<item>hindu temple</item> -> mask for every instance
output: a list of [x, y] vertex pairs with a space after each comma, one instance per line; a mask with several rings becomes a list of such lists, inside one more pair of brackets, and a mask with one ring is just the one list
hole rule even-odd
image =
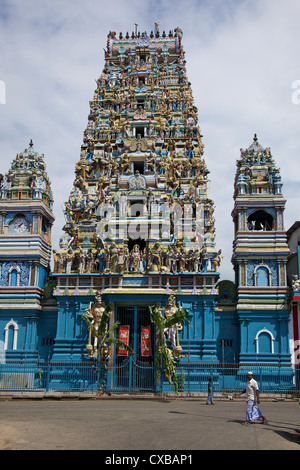
[[[101, 320], [106, 307], [111, 309], [106, 331], [130, 347], [133, 355], [120, 344], [106, 353], [106, 363], [111, 365], [109, 381], [123, 388], [146, 389], [155, 390], [157, 382], [153, 369], [159, 349], [159, 328], [151, 316], [151, 308], [157, 309], [166, 322], [182, 311], [187, 313], [188, 321], [179, 321], [163, 331], [171, 360], [178, 365], [213, 364], [215, 377], [218, 381], [218, 363], [236, 364], [238, 373], [244, 374], [242, 366], [255, 362], [287, 366], [289, 381], [293, 381], [289, 326], [290, 314], [287, 269], [290, 254], [283, 216], [285, 205], [280, 174], [269, 148], [262, 147], [256, 135], [249, 147], [238, 156], [236, 173], [233, 177], [233, 216], [234, 235], [232, 261], [236, 281], [219, 281], [223, 249], [216, 244], [213, 195], [208, 192], [209, 165], [206, 161], [197, 109], [187, 75], [181, 28], [161, 33], [156, 26], [154, 32], [108, 33], [104, 64], [89, 104], [89, 113], [75, 169], [73, 185], [64, 205], [64, 222], [58, 247], [51, 246], [51, 230], [54, 223], [53, 198], [44, 157], [35, 150], [33, 143], [15, 158], [8, 172], [1, 177], [0, 222], [0, 338], [7, 359], [93, 364], [98, 357]], [[51, 381], [63, 387], [63, 375], [57, 367]], [[92, 321], [90, 331], [83, 317], [87, 312]], [[199, 388], [198, 377], [191, 380], [195, 391]], [[120, 369], [128, 365], [127, 373], [122, 375]]]

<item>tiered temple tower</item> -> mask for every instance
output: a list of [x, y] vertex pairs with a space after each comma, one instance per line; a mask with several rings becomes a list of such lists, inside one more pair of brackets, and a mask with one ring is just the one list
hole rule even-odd
[[234, 266], [238, 291], [237, 313], [240, 324], [240, 363], [257, 361], [281, 364], [290, 364], [290, 356], [288, 340], [288, 331], [289, 313], [287, 303], [288, 288], [287, 283], [286, 266], [289, 253], [283, 215], [286, 202], [282, 194], [282, 185], [280, 172], [275, 163], [269, 148], [262, 148], [255, 134], [253, 142], [247, 150], [241, 149], [241, 157], [237, 162], [235, 185], [233, 218], [235, 227], [235, 235], [232, 261]]
[[[54, 220], [52, 211], [53, 201], [50, 182], [46, 172], [44, 155], [34, 150], [32, 140], [29, 147], [17, 155], [5, 176], [1, 175], [0, 224], [0, 313], [1, 331], [4, 331], [4, 350], [7, 358], [20, 359], [36, 359], [38, 349], [43, 350], [42, 340], [46, 341], [43, 329], [44, 319], [41, 304], [43, 289], [49, 275], [51, 252], [51, 230]], [[39, 320], [41, 337], [38, 339], [38, 324]]]
[[54, 253], [56, 286], [55, 294], [58, 304], [58, 328], [54, 351], [54, 359], [81, 359], [85, 352], [87, 331], [80, 316], [94, 299], [96, 291], [100, 291], [105, 302], [113, 305], [112, 321], [119, 320], [122, 325], [130, 326], [130, 341], [141, 360], [140, 339], [140, 325], [151, 328], [152, 349], [151, 361], [155, 352], [155, 332], [150, 324], [148, 306], [157, 304], [163, 307], [171, 294], [190, 312], [191, 324], [189, 329], [183, 328], [178, 339], [185, 353], [193, 360], [216, 361], [216, 334], [214, 320], [214, 310], [221, 251], [215, 248], [214, 205], [207, 192], [208, 172], [203, 156], [204, 147], [198, 125], [197, 113], [186, 71], [181, 29], [177, 28], [168, 34], [138, 33], [124, 36], [109, 32], [105, 57], [105, 64], [90, 104], [90, 112], [79, 159], [75, 169], [75, 180], [68, 200], [65, 204], [66, 222], [58, 251]]

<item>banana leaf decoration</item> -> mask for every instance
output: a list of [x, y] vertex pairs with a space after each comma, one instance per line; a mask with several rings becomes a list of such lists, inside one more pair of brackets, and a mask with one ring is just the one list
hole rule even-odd
[[171, 352], [167, 346], [164, 334], [164, 331], [179, 323], [186, 321], [189, 325], [190, 321], [189, 322], [188, 318], [189, 313], [187, 309], [182, 309], [173, 314], [169, 319], [165, 318], [162, 314], [162, 310], [158, 308], [153, 306], [154, 307], [149, 307], [151, 320], [157, 327], [160, 333], [159, 338], [159, 346], [156, 353], [155, 366], [155, 370], [156, 376], [159, 380], [162, 367], [164, 370], [165, 375], [168, 380], [170, 385], [173, 385], [175, 393], [178, 393], [178, 385], [176, 371], [175, 367], [176, 361], [171, 357]]

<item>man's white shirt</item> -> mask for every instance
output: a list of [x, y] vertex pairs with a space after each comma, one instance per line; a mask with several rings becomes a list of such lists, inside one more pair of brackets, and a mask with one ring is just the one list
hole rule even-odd
[[257, 381], [252, 378], [252, 379], [248, 381], [246, 389], [246, 396], [247, 400], [257, 401], [256, 400], [256, 391], [259, 390], [258, 384]]

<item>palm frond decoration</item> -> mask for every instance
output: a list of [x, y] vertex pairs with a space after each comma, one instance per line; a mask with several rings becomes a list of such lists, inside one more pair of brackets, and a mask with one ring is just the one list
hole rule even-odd
[[[112, 311], [112, 305], [106, 306], [102, 303], [100, 294], [99, 293], [95, 300], [94, 306], [90, 305], [89, 309], [86, 309], [86, 313], [82, 315], [82, 319], [86, 322], [89, 332], [89, 342], [87, 346], [88, 355], [99, 358], [100, 364], [104, 363], [109, 355], [109, 346], [113, 344], [120, 346], [132, 354], [134, 353], [131, 347], [119, 339], [112, 336], [113, 332], [118, 328], [120, 322], [116, 322], [108, 328], [109, 319]], [[91, 343], [92, 336], [94, 339], [94, 347]]]

